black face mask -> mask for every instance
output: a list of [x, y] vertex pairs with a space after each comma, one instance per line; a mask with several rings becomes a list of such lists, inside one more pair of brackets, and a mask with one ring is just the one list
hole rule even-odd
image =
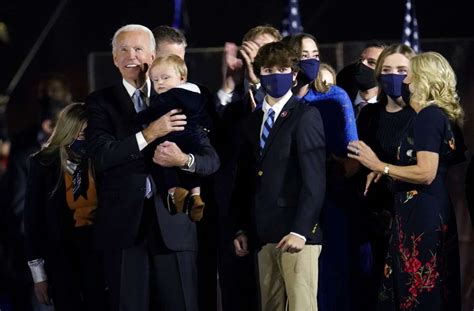
[[371, 68], [360, 62], [359, 62], [356, 67], [355, 74], [354, 78], [355, 78], [356, 87], [360, 90], [363, 91], [373, 88], [377, 86], [377, 82], [375, 78], [375, 70]]
[[401, 96], [406, 105], [409, 105], [410, 103], [411, 93], [409, 89], [409, 84], [402, 82], [401, 87]]

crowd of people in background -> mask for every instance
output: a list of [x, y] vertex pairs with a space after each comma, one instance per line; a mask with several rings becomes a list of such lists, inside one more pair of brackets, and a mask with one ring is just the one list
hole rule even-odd
[[[13, 135], [1, 134], [0, 143], [0, 310], [39, 310], [198, 310], [281, 311], [461, 310], [461, 274], [456, 219], [445, 179], [450, 167], [469, 160], [462, 133], [464, 113], [456, 88], [456, 75], [447, 60], [437, 52], [416, 53], [407, 45], [368, 42], [358, 58], [338, 72], [320, 56], [319, 42], [312, 34], [300, 33], [283, 37], [277, 29], [267, 25], [253, 27], [244, 36], [240, 46], [226, 42], [222, 60], [222, 85], [214, 94], [206, 86], [188, 80], [188, 69], [185, 62], [186, 39], [180, 31], [168, 26], [159, 26], [152, 30], [142, 25], [132, 24], [119, 28], [112, 37], [112, 59], [123, 80], [116, 84], [90, 93], [83, 103], [73, 103], [69, 80], [61, 74], [46, 75], [38, 85], [38, 119], [33, 126]], [[474, 228], [473, 170], [472, 158], [464, 186]]]

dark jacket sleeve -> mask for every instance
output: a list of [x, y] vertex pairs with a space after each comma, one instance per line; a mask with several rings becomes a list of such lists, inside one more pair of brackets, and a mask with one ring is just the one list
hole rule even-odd
[[220, 165], [220, 161], [216, 151], [211, 144], [207, 135], [204, 131], [201, 131], [200, 140], [200, 147], [198, 151], [194, 154], [195, 158], [195, 173], [202, 176], [206, 176], [211, 174], [217, 171]]
[[116, 167], [144, 156], [139, 149], [135, 134], [127, 136], [122, 139], [117, 139], [113, 134], [114, 126], [111, 121], [110, 111], [106, 111], [104, 103], [99, 94], [95, 93], [86, 98], [86, 107], [88, 114], [88, 125], [85, 131], [86, 133], [87, 149], [89, 154], [93, 160], [96, 172], [100, 173], [105, 170]]
[[150, 98], [150, 104], [148, 108], [138, 113], [136, 119], [136, 123], [141, 125], [145, 125], [150, 123], [156, 120], [164, 115], [173, 109], [179, 108], [183, 108], [182, 100], [183, 102], [182, 96], [179, 96], [182, 90], [174, 88], [162, 94], [153, 94]]
[[246, 123], [241, 121], [232, 140], [232, 157], [230, 161], [236, 164], [235, 174], [230, 205], [231, 208], [230, 213], [232, 221], [232, 228], [236, 234], [240, 229], [251, 235], [253, 234], [252, 222], [252, 218], [251, 214], [256, 184], [255, 186], [254, 174], [252, 174], [254, 167], [251, 165], [252, 161], [251, 155], [252, 149], [249, 143], [245, 140], [244, 129]]
[[376, 103], [378, 104], [367, 105], [361, 109], [357, 121], [357, 128], [359, 136], [359, 139], [363, 141], [373, 148], [374, 137], [377, 126], [374, 122], [376, 122], [377, 108], [380, 104]]
[[292, 231], [305, 236], [309, 236], [313, 230], [314, 226], [319, 223], [319, 217], [323, 204], [326, 186], [326, 169], [325, 171], [326, 162], [325, 139], [322, 120], [317, 108], [308, 107], [307, 111], [303, 114], [299, 123], [297, 131], [297, 155], [300, 165], [302, 180], [302, 185], [299, 196], [296, 215], [292, 227]]
[[45, 258], [45, 250], [41, 247], [46, 239], [46, 204], [48, 192], [45, 185], [46, 170], [47, 168], [39, 163], [39, 161], [35, 156], [30, 159], [30, 167], [27, 184], [24, 211], [25, 237], [25, 244], [26, 258], [28, 261], [40, 258]]
[[136, 119], [137, 124], [144, 125], [148, 124], [156, 120], [165, 114], [159, 109], [158, 105], [154, 105], [138, 113]]

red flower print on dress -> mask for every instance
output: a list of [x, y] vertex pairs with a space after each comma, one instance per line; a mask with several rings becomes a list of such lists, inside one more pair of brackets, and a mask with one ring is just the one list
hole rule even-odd
[[[409, 310], [417, 306], [420, 302], [416, 299], [424, 292], [431, 292], [436, 285], [439, 278], [437, 255], [436, 253], [432, 253], [430, 259], [424, 263], [418, 258], [419, 254], [418, 247], [423, 237], [423, 233], [419, 235], [412, 234], [409, 238], [412, 243], [407, 243], [405, 235], [401, 227], [400, 217], [396, 215], [396, 222], [398, 225], [398, 246], [401, 258], [403, 272], [408, 273], [409, 275], [408, 291], [409, 295], [401, 298], [400, 307], [401, 310]], [[445, 228], [442, 225], [441, 230]]]

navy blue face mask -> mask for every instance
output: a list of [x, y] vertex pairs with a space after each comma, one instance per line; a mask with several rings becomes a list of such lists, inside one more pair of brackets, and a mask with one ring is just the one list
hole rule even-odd
[[406, 77], [406, 75], [396, 74], [381, 74], [379, 77], [380, 82], [385, 93], [394, 100], [398, 99], [402, 94], [402, 82]]
[[300, 71], [297, 76], [297, 80], [302, 82], [303, 84], [307, 84], [315, 80], [318, 74], [320, 65], [320, 61], [319, 60], [315, 58], [310, 58], [312, 59], [299, 60]]
[[81, 158], [85, 157], [86, 153], [85, 145], [86, 141], [84, 140], [75, 139], [69, 146], [70, 152], [71, 150], [73, 154], [78, 157]]
[[286, 94], [291, 88], [293, 84], [293, 73], [292, 72], [288, 73], [278, 74], [260, 75], [260, 81], [262, 86], [267, 94], [274, 98], [279, 98]]
[[408, 105], [410, 104], [411, 94], [409, 87], [409, 84], [402, 82], [401, 89], [401, 94], [402, 98], [406, 105]]

